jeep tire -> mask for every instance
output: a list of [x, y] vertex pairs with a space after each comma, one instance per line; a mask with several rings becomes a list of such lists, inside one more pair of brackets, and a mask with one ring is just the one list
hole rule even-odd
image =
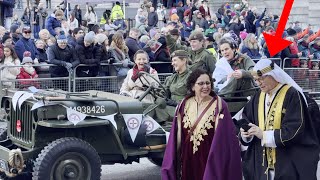
[[46, 146], [42, 150], [36, 159], [34, 164], [33, 171], [33, 180], [65, 180], [69, 179], [86, 180], [100, 180], [101, 174], [101, 161], [99, 156], [95, 149], [88, 143], [80, 139], [71, 137], [68, 137], [55, 140]]
[[162, 166], [163, 158], [153, 158], [149, 157], [148, 160], [152, 163], [156, 165], [161, 167]]

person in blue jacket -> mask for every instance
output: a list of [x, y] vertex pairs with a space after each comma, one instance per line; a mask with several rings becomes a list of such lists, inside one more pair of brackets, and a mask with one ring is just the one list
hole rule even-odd
[[23, 58], [23, 54], [26, 50], [27, 51], [31, 52], [31, 58], [34, 59], [36, 58], [37, 52], [36, 47], [34, 42], [31, 38], [31, 34], [32, 32], [30, 27], [28, 26], [24, 26], [22, 30], [22, 35], [20, 39], [15, 43], [15, 49], [16, 53], [21, 61]]
[[55, 37], [57, 36], [57, 32], [55, 30], [56, 28], [61, 27], [61, 20], [62, 20], [64, 16], [64, 12], [61, 10], [56, 10], [54, 14], [47, 18], [46, 24], [45, 28], [49, 31], [51, 35]]

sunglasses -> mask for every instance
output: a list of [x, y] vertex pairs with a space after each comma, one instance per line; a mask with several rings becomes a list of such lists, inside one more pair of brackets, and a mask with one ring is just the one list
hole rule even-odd
[[25, 34], [31, 34], [31, 31], [24, 31]]

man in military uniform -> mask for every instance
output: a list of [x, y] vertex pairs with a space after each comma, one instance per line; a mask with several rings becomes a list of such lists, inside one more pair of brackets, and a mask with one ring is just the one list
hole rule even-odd
[[[204, 47], [205, 38], [203, 33], [199, 31], [195, 31], [190, 35], [189, 40], [191, 48], [183, 45], [172, 38], [171, 34], [167, 33], [166, 36], [167, 45], [170, 50], [170, 52], [177, 50], [183, 50], [187, 51], [189, 56], [191, 60], [191, 64], [189, 67], [191, 71], [198, 68], [202, 68], [203, 69], [209, 73], [212, 74], [215, 68], [216, 59], [215, 58], [210, 52], [211, 51], [206, 50]], [[168, 24], [167, 29], [168, 33], [170, 29], [173, 29], [173, 26], [169, 25]]]

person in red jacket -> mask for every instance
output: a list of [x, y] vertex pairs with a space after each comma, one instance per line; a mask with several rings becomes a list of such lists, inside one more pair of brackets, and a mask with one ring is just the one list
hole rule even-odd
[[[20, 68], [20, 73], [17, 77], [17, 79], [34, 79], [38, 78], [38, 75], [34, 67], [33, 66], [34, 62], [30, 56], [28, 56], [28, 52], [27, 50], [24, 54], [24, 57], [21, 64], [24, 66]], [[22, 90], [23, 89], [27, 88], [31, 86], [35, 86], [35, 87], [39, 88], [39, 82], [32, 80], [27, 80], [23, 81], [19, 81], [19, 86]]]

